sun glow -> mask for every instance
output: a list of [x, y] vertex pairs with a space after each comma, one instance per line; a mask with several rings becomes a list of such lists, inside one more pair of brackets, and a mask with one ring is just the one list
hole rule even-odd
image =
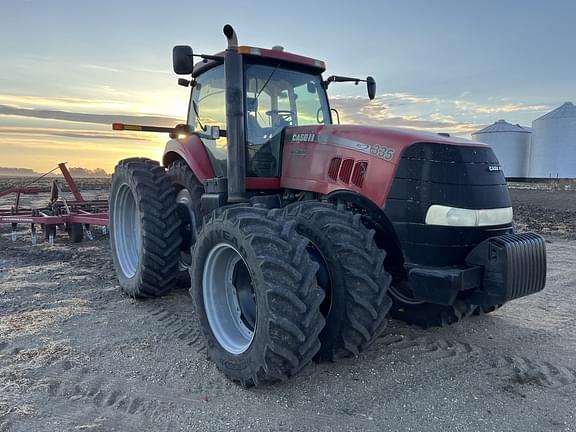
[[107, 92], [103, 98], [63, 97], [27, 95], [0, 94], [0, 150], [2, 155], [0, 166], [31, 168], [39, 172], [45, 172], [64, 159], [73, 165], [90, 169], [101, 168], [110, 173], [119, 159], [137, 156], [160, 160], [166, 143], [169, 138], [167, 134], [145, 133], [123, 131], [119, 132], [112, 131], [111, 123], [117, 118], [121, 121], [127, 117], [134, 123], [145, 125], [152, 120], [165, 126], [172, 126], [185, 122], [187, 107], [187, 94], [170, 89], [163, 91], [133, 93], [129, 91], [119, 92], [114, 96], [114, 92]]

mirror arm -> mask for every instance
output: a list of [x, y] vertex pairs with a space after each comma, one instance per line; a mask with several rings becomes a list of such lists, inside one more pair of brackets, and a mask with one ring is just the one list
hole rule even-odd
[[222, 62], [224, 61], [224, 57], [222, 56], [217, 56], [201, 54], [193, 54], [193, 57], [197, 57], [201, 58], [206, 61], [209, 60], [217, 61], [218, 62]]
[[356, 78], [340, 76], [332, 75], [322, 82], [322, 85], [326, 91], [330, 83], [335, 82], [354, 82], [356, 86], [361, 82], [366, 82], [368, 91], [369, 99], [373, 100], [375, 96], [376, 86], [375, 80], [370, 76], [365, 79]]
[[355, 78], [340, 76], [333, 75], [329, 77], [323, 82], [324, 88], [328, 88], [329, 84], [333, 82], [354, 82], [356, 86], [357, 85], [361, 82], [368, 82], [366, 81], [368, 80], [364, 79]]

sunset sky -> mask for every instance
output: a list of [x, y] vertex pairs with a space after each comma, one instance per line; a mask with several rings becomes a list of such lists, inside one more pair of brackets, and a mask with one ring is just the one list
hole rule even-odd
[[377, 99], [368, 102], [364, 88], [334, 83], [329, 91], [333, 106], [340, 111], [342, 122], [416, 128], [465, 135], [500, 118], [529, 126], [532, 120], [568, 100], [576, 101], [576, 34], [574, 30], [576, 2], [572, 0], [528, 1], [485, 1], [419, 0], [365, 2], [259, 1], [166, 1], [0, 0], [0, 166], [31, 168], [43, 173], [64, 160], [70, 165], [104, 169], [111, 172], [117, 160], [131, 156], [160, 157], [167, 135], [114, 133], [109, 125], [116, 119], [141, 123], [154, 122], [172, 125], [185, 119], [189, 91], [177, 85], [171, 66], [171, 51], [174, 44], [190, 44], [197, 53], [214, 53], [226, 47], [221, 27], [228, 22], [235, 27], [241, 44], [265, 47], [282, 44], [287, 51], [325, 60], [329, 74], [374, 76], [378, 84]]

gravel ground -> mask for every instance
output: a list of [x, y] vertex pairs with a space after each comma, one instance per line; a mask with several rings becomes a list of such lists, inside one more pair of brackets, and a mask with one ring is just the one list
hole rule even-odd
[[[0, 225], [0, 431], [183, 431], [187, 430], [356, 431], [404, 430], [409, 431], [576, 431], [576, 241], [570, 239], [575, 227], [562, 219], [562, 209], [557, 209], [549, 225], [541, 224], [541, 230], [565, 223], [565, 231], [551, 229], [547, 237], [549, 268], [547, 287], [543, 292], [512, 302], [490, 315], [474, 317], [451, 327], [424, 331], [393, 320], [374, 346], [357, 358], [330, 364], [313, 364], [290, 381], [272, 386], [246, 390], [226, 380], [206, 358], [205, 349], [194, 320], [194, 312], [188, 294], [181, 290], [161, 299], [137, 302], [123, 295], [116, 283], [106, 236], [97, 235], [94, 241], [71, 245], [61, 235], [54, 246], [41, 242], [33, 248], [24, 227], [16, 243], [9, 240], [9, 227]], [[524, 215], [536, 214], [530, 210], [516, 212], [520, 225], [529, 226]], [[513, 191], [516, 206], [522, 205]]]

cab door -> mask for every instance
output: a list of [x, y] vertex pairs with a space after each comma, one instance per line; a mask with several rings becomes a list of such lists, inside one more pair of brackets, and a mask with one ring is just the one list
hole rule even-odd
[[[222, 130], [226, 130], [226, 111], [225, 92], [224, 69], [223, 65], [218, 65], [196, 78], [196, 82], [193, 88], [189, 106], [188, 119], [188, 124], [192, 126], [194, 131], [201, 132], [204, 126], [217, 126]], [[227, 153], [227, 140], [224, 136], [217, 139], [212, 139], [202, 136], [201, 140], [205, 147], [213, 167], [214, 173], [217, 177], [226, 177]]]

